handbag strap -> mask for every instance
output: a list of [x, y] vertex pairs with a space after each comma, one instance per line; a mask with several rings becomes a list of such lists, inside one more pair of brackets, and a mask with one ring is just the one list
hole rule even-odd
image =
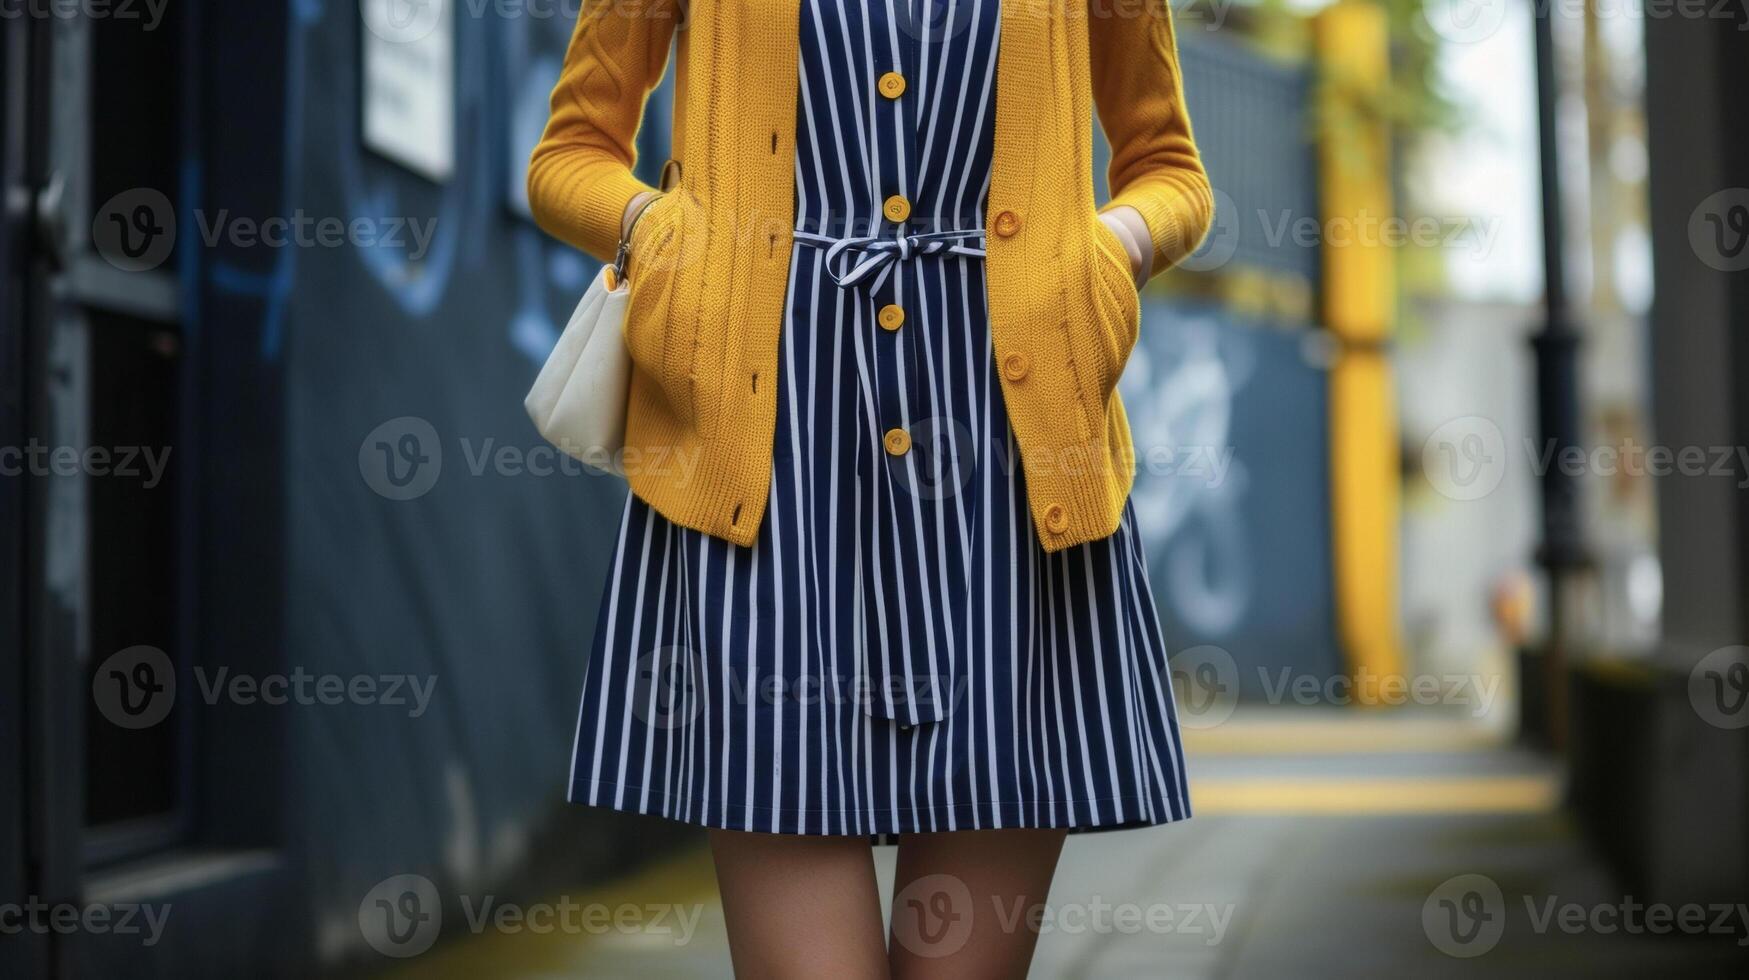
[[613, 267], [613, 271], [617, 281], [623, 281], [631, 250], [630, 243], [637, 224], [651, 205], [665, 195], [661, 194], [653, 194], [644, 201], [633, 215], [618, 242]]

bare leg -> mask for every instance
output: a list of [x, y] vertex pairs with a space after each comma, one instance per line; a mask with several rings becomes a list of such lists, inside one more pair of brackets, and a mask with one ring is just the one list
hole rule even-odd
[[735, 974], [739, 977], [779, 980], [824, 977], [852, 980], [881, 980], [888, 976], [879, 893], [869, 841], [862, 837], [798, 836], [712, 830], [709, 835], [724, 911]]
[[890, 957], [893, 977], [902, 980], [939, 977], [1025, 978], [1037, 940], [1032, 910], [1045, 902], [1067, 831], [1018, 829], [905, 835], [901, 838], [895, 882]]

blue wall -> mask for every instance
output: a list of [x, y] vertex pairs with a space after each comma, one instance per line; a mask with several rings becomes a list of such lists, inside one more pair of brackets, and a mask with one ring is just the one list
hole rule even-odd
[[[207, 448], [212, 492], [209, 641], [213, 661], [275, 672], [406, 678], [434, 686], [423, 713], [376, 704], [339, 704], [278, 712], [259, 742], [234, 745], [208, 785], [213, 805], [227, 814], [253, 804], [225, 774], [269, 767], [280, 776], [262, 808], [298, 879], [300, 925], [325, 962], [384, 962], [364, 947], [357, 920], [361, 899], [386, 877], [415, 873], [434, 881], [451, 922], [460, 922], [459, 896], [572, 886], [677, 837], [675, 827], [563, 804], [577, 699], [624, 485], [583, 471], [530, 472], [550, 456], [521, 409], [522, 395], [596, 267], [537, 230], [519, 200], [528, 153], [546, 120], [548, 97], [573, 25], [569, 16], [496, 16], [493, 5], [455, 5], [456, 173], [441, 186], [365, 149], [359, 134], [361, 18], [356, 0], [293, 0], [285, 8], [215, 8], [210, 18], [211, 119], [190, 178], [208, 212], [369, 220], [401, 234], [386, 244], [204, 250], [195, 271], [213, 437]], [[666, 157], [665, 127], [652, 127], [644, 167], [653, 175]]]

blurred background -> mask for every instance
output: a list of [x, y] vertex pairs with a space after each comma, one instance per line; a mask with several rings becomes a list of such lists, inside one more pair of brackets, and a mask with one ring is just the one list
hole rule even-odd
[[[1035, 976], [1741, 975], [1749, 959], [1749, 328], [1749, 18], [1743, 3], [1646, 0], [1190, 0], [1175, 8], [1185, 87], [1219, 209], [1203, 249], [1147, 290], [1142, 338], [1122, 382], [1143, 468], [1135, 491], [1185, 725], [1196, 818], [1185, 825], [1071, 839], [1050, 901]], [[563, 803], [578, 692], [624, 486], [555, 456], [528, 424], [520, 400], [596, 266], [534, 228], [522, 186], [579, 0], [8, 0], [1, 2], [0, 468], [0, 977], [727, 976], [729, 962], [707, 854], [694, 830]], [[668, 87], [650, 100], [639, 168], [653, 182], [667, 157]]]

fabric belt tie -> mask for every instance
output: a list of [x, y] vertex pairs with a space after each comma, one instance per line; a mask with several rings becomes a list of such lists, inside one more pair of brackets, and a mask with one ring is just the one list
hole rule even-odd
[[870, 288], [879, 289], [896, 264], [919, 255], [948, 254], [982, 259], [987, 254], [982, 245], [985, 232], [981, 229], [960, 229], [924, 233], [889, 236], [863, 236], [839, 238], [801, 230], [794, 232], [795, 240], [825, 248], [825, 270], [840, 288], [851, 288], [874, 277]]

